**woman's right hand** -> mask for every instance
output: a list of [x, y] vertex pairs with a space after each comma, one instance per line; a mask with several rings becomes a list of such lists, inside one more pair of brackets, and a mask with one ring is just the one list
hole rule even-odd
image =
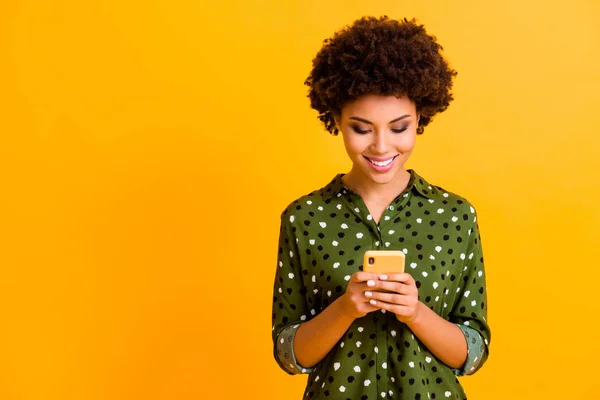
[[[345, 293], [341, 296], [342, 308], [347, 315], [355, 319], [360, 318], [371, 312], [379, 309], [379, 308], [370, 304], [370, 298], [365, 295], [365, 292], [370, 291], [375, 286], [375, 282], [379, 279], [379, 274], [367, 272], [359, 271], [352, 275]], [[372, 286], [368, 284], [372, 282]]]

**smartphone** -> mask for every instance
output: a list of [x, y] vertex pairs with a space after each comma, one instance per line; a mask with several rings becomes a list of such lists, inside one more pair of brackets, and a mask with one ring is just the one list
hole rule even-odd
[[386, 274], [395, 273], [404, 273], [405, 267], [405, 255], [403, 251], [395, 250], [369, 250], [364, 253], [363, 271]]

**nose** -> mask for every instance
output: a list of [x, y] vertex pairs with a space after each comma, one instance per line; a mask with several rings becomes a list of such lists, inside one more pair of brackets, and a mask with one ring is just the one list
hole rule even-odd
[[388, 138], [386, 134], [382, 130], [378, 130], [373, 137], [373, 141], [371, 144], [371, 150], [374, 154], [383, 155], [387, 154], [389, 146], [388, 142]]

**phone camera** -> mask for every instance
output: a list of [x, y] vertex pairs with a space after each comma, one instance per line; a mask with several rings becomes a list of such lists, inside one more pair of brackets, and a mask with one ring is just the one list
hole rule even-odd
[[369, 265], [373, 265], [374, 263], [374, 259], [373, 257], [369, 257], [368, 260]]

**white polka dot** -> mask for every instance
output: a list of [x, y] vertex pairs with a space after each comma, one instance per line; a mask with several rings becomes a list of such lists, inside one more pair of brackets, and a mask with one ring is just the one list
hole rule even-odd
[[434, 203], [434, 200], [432, 199], [427, 200], [431, 203]]
[[312, 315], [314, 316], [316, 313], [317, 312], [313, 309], [312, 308], [310, 312], [311, 314]]
[[339, 210], [343, 209], [342, 208], [342, 205], [340, 204], [339, 204], [335, 207]]
[[392, 330], [391, 333], [392, 337], [396, 337], [396, 333], [397, 334], [395, 330]]
[[387, 208], [390, 210], [394, 210], [394, 206], [391, 205]]
[[343, 341], [340, 343], [340, 347], [343, 348], [345, 344]]
[[396, 378], [392, 377], [390, 379], [392, 383], [395, 383], [395, 379]]
[[475, 255], [472, 253], [470, 253], [468, 257], [470, 261], [473, 257]]
[[467, 290], [464, 294], [465, 297], [468, 297], [470, 295], [470, 291]]
[[290, 222], [294, 222], [295, 218], [292, 214], [290, 217]]
[[278, 265], [280, 266], [278, 267], [283, 267], [283, 262], [281, 261], [279, 261]]
[[333, 268], [336, 269], [341, 265], [339, 264], [341, 263], [337, 262], [333, 264]]
[[289, 252], [290, 258], [293, 258], [294, 255], [292, 251]]
[[324, 228], [328, 225], [324, 222], [320, 222], [319, 225], [323, 228]]
[[360, 212], [359, 208], [355, 208], [354, 211], [358, 213]]
[[342, 230], [343, 229], [347, 229], [348, 227], [348, 225], [344, 223], [341, 225]]
[[315, 240], [314, 239], [310, 239], [309, 242], [312, 246], [313, 245], [315, 244]]
[[391, 235], [392, 235], [396, 232], [393, 230], [389, 230], [388, 234], [389, 233]]
[[427, 363], [431, 363], [432, 359], [430, 357], [426, 357], [425, 360]]
[[278, 290], [279, 293], [283, 293], [281, 286]]
[[440, 297], [438, 296], [436, 296], [435, 301], [436, 302], [438, 302]]
[[452, 217], [452, 222], [457, 222], [458, 220], [459, 219], [455, 216]]
[[318, 382], [320, 378], [318, 375], [317, 375], [315, 379], [315, 382]]
[[440, 246], [436, 246], [435, 249], [438, 253], [442, 250], [442, 247]]
[[428, 276], [428, 273], [425, 271], [423, 271], [422, 274], [425, 278], [426, 277]]
[[348, 281], [352, 278], [351, 277], [350, 275], [346, 275], [344, 278], [345, 281]]
[[414, 368], [414, 363], [412, 360], [410, 363], [409, 361], [409, 366], [410, 368]]
[[387, 364], [385, 361], [382, 365], [383, 370], [384, 369], [387, 369]]
[[405, 248], [401, 250], [406, 254], [408, 254], [408, 250], [409, 249]]
[[475, 211], [473, 207], [471, 205], [470, 209], [471, 213], [475, 213]]
[[284, 344], [285, 343], [285, 339], [283, 338], [281, 338], [280, 341], [281, 344]]
[[442, 214], [444, 211], [445, 210], [441, 208], [437, 210], [438, 215], [439, 214]]
[[311, 200], [307, 200], [306, 202], [309, 206], [310, 204], [311, 206], [312, 202]]
[[465, 321], [464, 324], [464, 325], [469, 326], [470, 324], [470, 322], [469, 321]]
[[483, 274], [483, 273], [480, 269], [480, 271], [478, 271], [478, 275], [480, 278]]
[[294, 278], [294, 274], [293, 273], [289, 273], [288, 276], [291, 280], [292, 279]]
[[305, 321], [306, 319], [306, 315], [302, 315], [300, 319], [301, 321]]
[[450, 397], [452, 393], [450, 391], [446, 391], [445, 393], [445, 397]]
[[371, 214], [368, 214], [367, 217], [368, 220], [372, 220], [372, 218]]
[[363, 237], [363, 233], [360, 233], [360, 232], [356, 234], [356, 237], [360, 239], [361, 238]]
[[345, 392], [345, 390], [346, 390], [344, 386], [340, 386], [339, 390], [341, 391], [339, 392]]
[[443, 193], [443, 196], [447, 198], [449, 196], [448, 193]]
[[366, 387], [370, 385], [371, 381], [367, 379], [367, 380], [364, 381], [364, 386]]
[[390, 246], [390, 243], [389, 242], [385, 242], [385, 246], [388, 247]]
[[359, 341], [356, 342], [356, 347], [359, 348], [361, 347], [362, 343]]
[[386, 397], [386, 393], [384, 392], [382, 392], [381, 395], [382, 398], [385, 398]]
[[354, 369], [354, 371], [358, 373], [361, 372], [361, 368], [359, 366], [355, 366]]
[[336, 371], [340, 368], [340, 364], [339, 362], [335, 362], [337, 363], [334, 363], [334, 370]]
[[430, 256], [429, 258], [432, 260], [435, 260], [435, 256], [431, 255]]
[[439, 286], [437, 282], [433, 282], [433, 288], [436, 289], [437, 289], [438, 285]]
[[330, 291], [332, 290], [328, 290], [327, 293], [328, 297], [331, 297], [332, 292]]
[[416, 222], [417, 220], [417, 223], [421, 224], [422, 223], [422, 219], [421, 218], [417, 218]]
[[323, 211], [323, 207], [321, 206], [319, 206], [318, 209], [319, 211]]
[[359, 327], [356, 329], [360, 332], [363, 332], [364, 328], [363, 327]]
[[376, 241], [375, 244], [375, 246], [379, 246], [380, 242], [378, 241]]
[[461, 253], [460, 256], [461, 260], [465, 260], [466, 256], [464, 253]]
[[314, 289], [313, 291], [315, 295], [316, 294], [318, 293], [318, 289]]
[[393, 391], [391, 390], [388, 391], [390, 397], [394, 396], [393, 395]]
[[374, 348], [375, 353], [378, 353], [378, 348], [376, 345]]
[[386, 221], [390, 220], [390, 217], [389, 216], [385, 216], [384, 218]]
[[417, 263], [414, 262], [410, 264], [410, 267], [414, 269], [417, 267]]
[[472, 305], [473, 307], [477, 305], [477, 303], [474, 299], [471, 303], [471, 307]]
[[312, 277], [312, 282], [315, 283], [316, 283], [316, 277], [314, 274]]
[[338, 246], [338, 242], [337, 241], [333, 241], [332, 244], [334, 246]]

